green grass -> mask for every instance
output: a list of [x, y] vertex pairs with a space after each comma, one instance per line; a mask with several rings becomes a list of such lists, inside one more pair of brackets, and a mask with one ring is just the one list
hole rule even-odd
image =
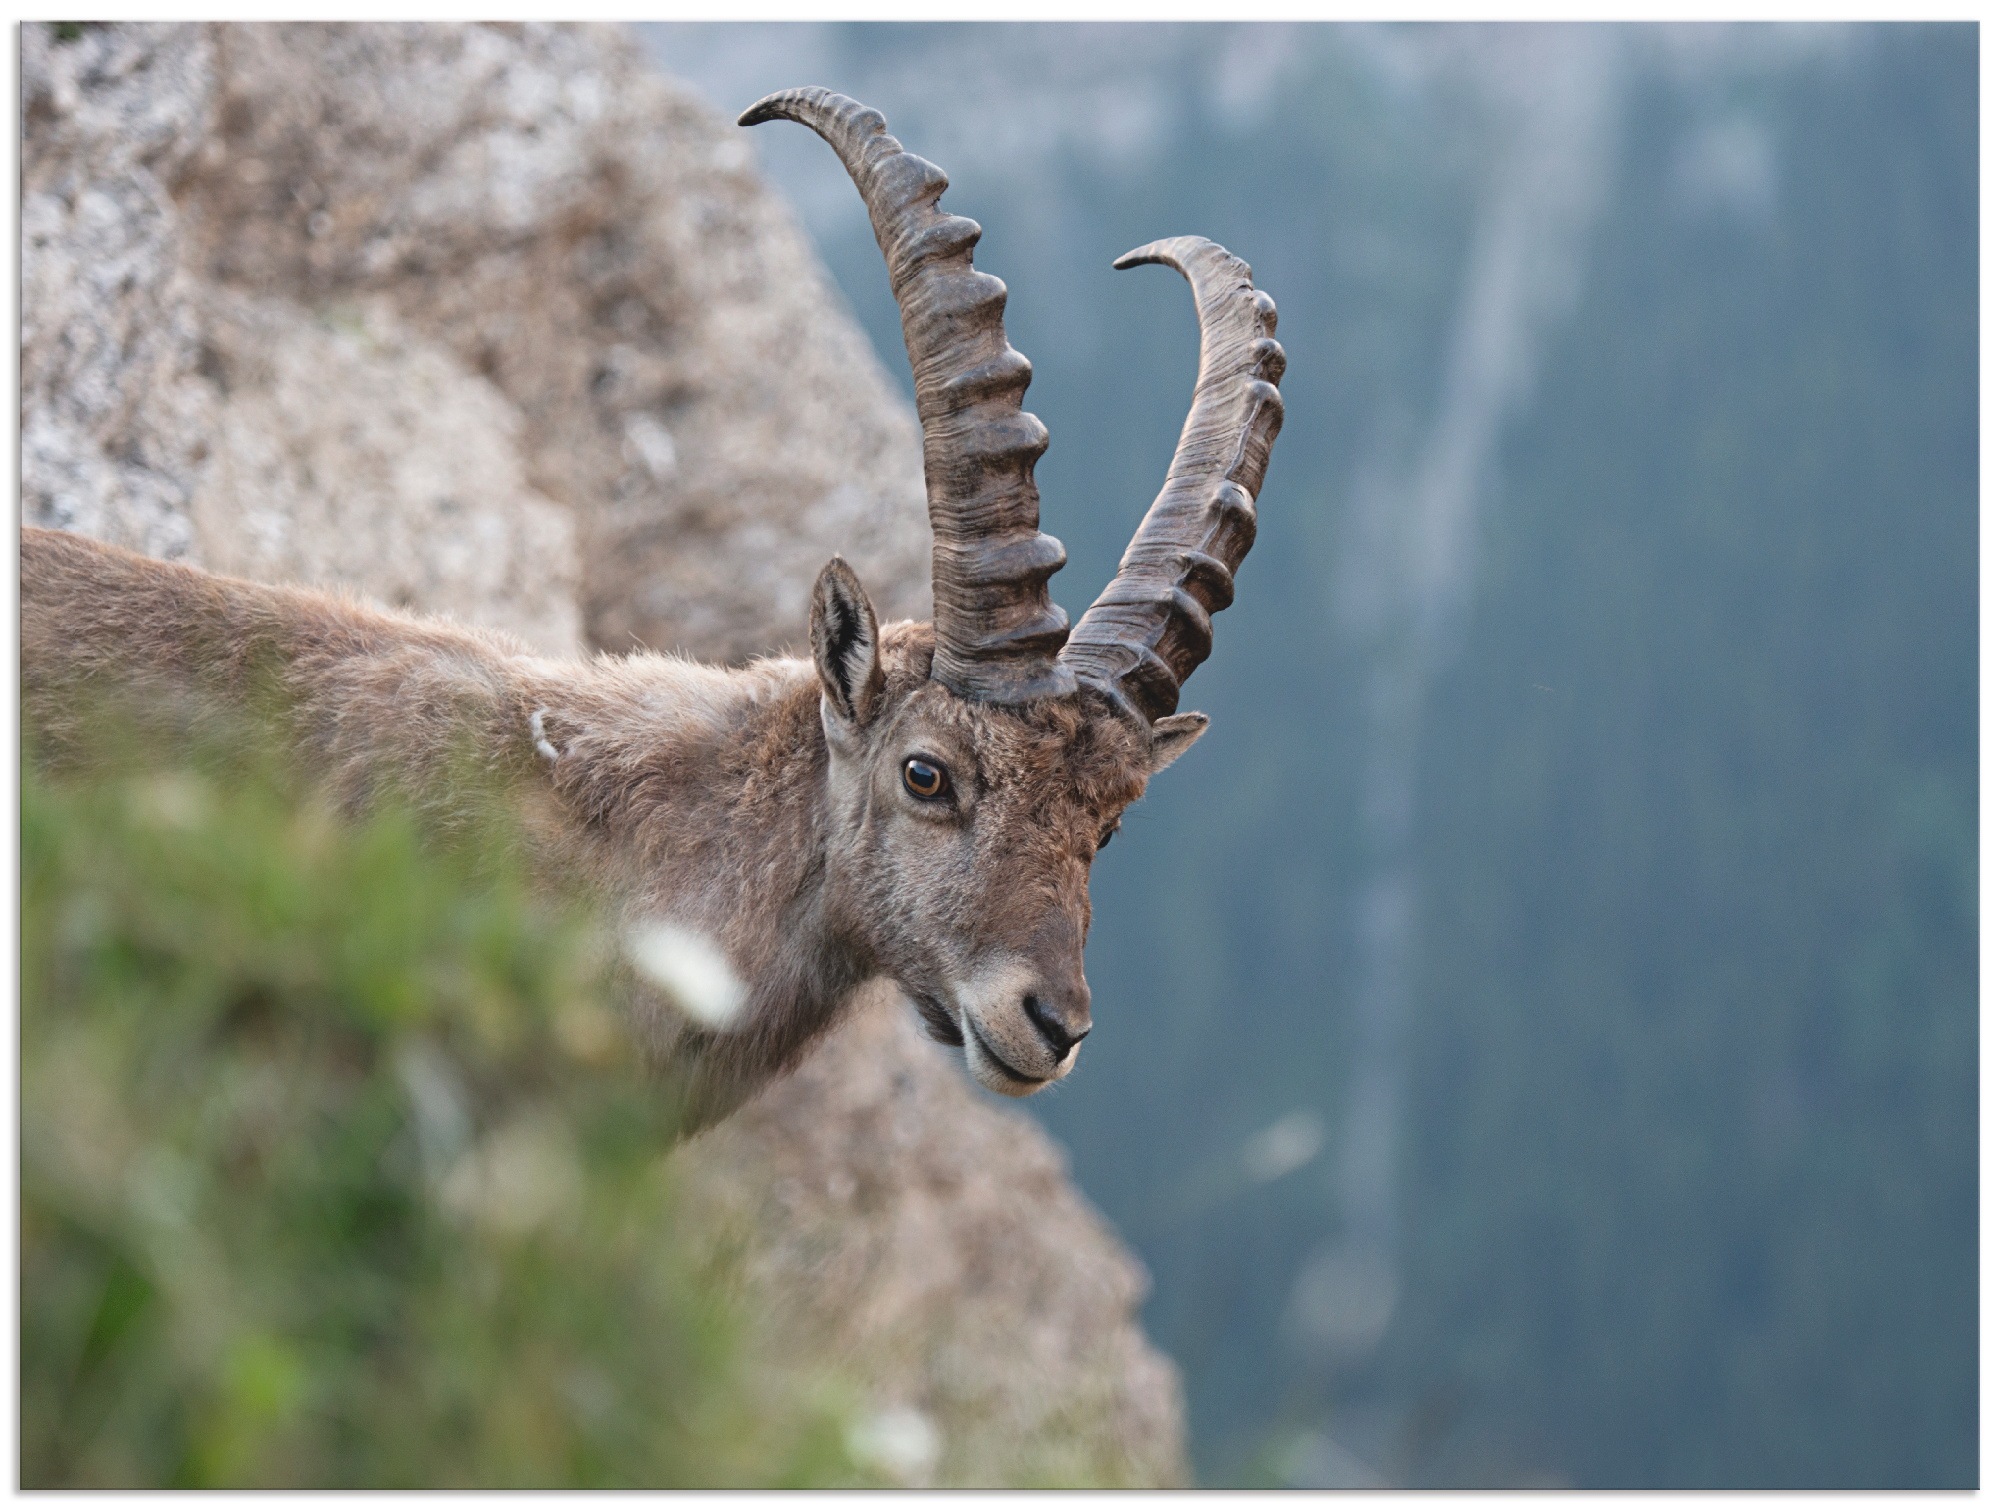
[[133, 755], [160, 741], [128, 731], [94, 743], [98, 758], [51, 772], [25, 760], [21, 808], [21, 1482], [26, 1486], [396, 1486], [781, 1485], [855, 1482], [836, 1402], [757, 1367], [717, 1261], [676, 1224], [671, 1108], [632, 1058], [617, 1009], [616, 960], [586, 911], [531, 887], [497, 806], [443, 846], [399, 806], [348, 819], [260, 753], [222, 755], [216, 743], [162, 762]]

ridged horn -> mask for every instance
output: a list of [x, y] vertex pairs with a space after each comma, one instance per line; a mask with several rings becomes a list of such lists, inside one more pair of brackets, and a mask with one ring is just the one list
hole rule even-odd
[[1150, 722], [1174, 712], [1183, 682], [1211, 652], [1211, 617], [1233, 601], [1235, 573], [1255, 540], [1255, 502], [1284, 412], [1277, 384], [1287, 361], [1275, 337], [1277, 311], [1269, 296], [1252, 285], [1249, 265], [1203, 237], [1179, 237], [1154, 242], [1116, 259], [1118, 270], [1154, 262], [1180, 271], [1193, 288], [1201, 332], [1201, 361], [1193, 401], [1164, 484], [1122, 558], [1116, 577], [1079, 620], [1060, 658], [1075, 674]]
[[747, 126], [782, 118], [809, 126], [832, 146], [860, 191], [888, 269], [914, 374], [933, 538], [934, 678], [962, 697], [1011, 704], [1075, 691], [1074, 674], [1057, 658], [1068, 634], [1068, 617], [1048, 596], [1047, 580], [1067, 559], [1061, 542], [1041, 532], [1033, 466], [1048, 445], [1047, 431], [1020, 403], [1033, 371], [1027, 359], [1007, 343], [1003, 323], [1005, 284], [973, 268], [971, 253], [982, 232], [975, 221], [941, 212], [937, 202], [949, 182], [942, 169], [904, 150], [878, 112], [826, 88], [800, 88], [773, 93], [744, 112], [738, 123]]

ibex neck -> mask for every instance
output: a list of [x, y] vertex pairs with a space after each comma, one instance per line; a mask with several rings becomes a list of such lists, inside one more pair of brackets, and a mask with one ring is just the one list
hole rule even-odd
[[816, 675], [805, 661], [777, 659], [730, 671], [655, 655], [595, 664], [583, 678], [540, 684], [546, 737], [556, 756], [548, 768], [584, 862], [616, 900], [629, 928], [661, 920], [701, 934], [721, 948], [748, 991], [740, 1022], [716, 1033], [665, 1014], [659, 1027], [684, 1051], [694, 1046], [714, 1071], [736, 1064], [763, 1077], [793, 1062], [871, 967], [829, 913], [827, 886], [826, 752]]

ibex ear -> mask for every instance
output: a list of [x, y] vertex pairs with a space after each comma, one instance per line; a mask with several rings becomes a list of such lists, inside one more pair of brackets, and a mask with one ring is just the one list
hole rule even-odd
[[827, 709], [846, 724], [859, 728], [872, 720], [880, 704], [886, 681], [880, 662], [878, 625], [873, 607], [855, 572], [837, 555], [823, 569], [814, 586], [810, 622], [811, 645]]
[[1175, 713], [1156, 720], [1152, 726], [1151, 775], [1157, 775], [1173, 763], [1197, 741], [1209, 726], [1208, 716], [1198, 712]]

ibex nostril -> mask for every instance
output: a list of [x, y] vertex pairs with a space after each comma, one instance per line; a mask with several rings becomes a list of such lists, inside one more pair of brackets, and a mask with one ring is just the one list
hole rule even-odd
[[1023, 1004], [1025, 1012], [1058, 1057], [1066, 1055], [1070, 1049], [1088, 1035], [1090, 1029], [1087, 1024], [1081, 1031], [1072, 1032], [1056, 1009], [1037, 994], [1030, 993], [1024, 997]]

